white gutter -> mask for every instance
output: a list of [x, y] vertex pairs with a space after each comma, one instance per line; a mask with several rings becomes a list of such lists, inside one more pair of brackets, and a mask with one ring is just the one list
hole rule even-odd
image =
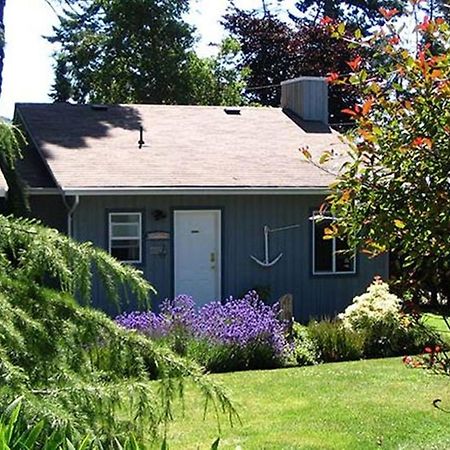
[[79, 196], [75, 194], [75, 198], [74, 202], [70, 208], [68, 204], [67, 203], [66, 198], [67, 197], [63, 196], [63, 201], [68, 211], [67, 214], [67, 235], [70, 237], [74, 237], [72, 236], [73, 232], [73, 215], [75, 211], [79, 204]]
[[329, 192], [329, 188], [325, 187], [291, 188], [197, 188], [176, 187], [146, 188], [115, 187], [101, 188], [77, 188], [63, 187], [62, 190], [66, 196], [72, 196], [76, 195], [85, 196], [97, 196], [138, 195], [325, 195]]

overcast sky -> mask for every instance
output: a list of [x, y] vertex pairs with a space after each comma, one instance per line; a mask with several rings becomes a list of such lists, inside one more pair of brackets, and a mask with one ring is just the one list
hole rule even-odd
[[[0, 116], [12, 117], [15, 102], [49, 102], [48, 94], [53, 80], [52, 61], [51, 56], [53, 47], [42, 37], [51, 34], [52, 26], [57, 23], [56, 15], [44, 0], [7, 0], [6, 5], [5, 16], [6, 36], [5, 59], [3, 89], [0, 101]], [[226, 8], [229, 0], [196, 0], [193, 4], [189, 20], [196, 25], [201, 39], [198, 50], [201, 55], [211, 54], [212, 48], [207, 45], [211, 42], [220, 42], [223, 31], [218, 23]], [[242, 8], [261, 7], [261, 0], [239, 0], [235, 2]], [[287, 2], [293, 5], [296, 1]]]

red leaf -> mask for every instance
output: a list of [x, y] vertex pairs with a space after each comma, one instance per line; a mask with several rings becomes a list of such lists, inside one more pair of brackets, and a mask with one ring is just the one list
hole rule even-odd
[[352, 60], [353, 61], [348, 61], [346, 62], [349, 67], [354, 71], [358, 70], [361, 65], [362, 61], [361, 55], [360, 57], [359, 55]]
[[334, 22], [334, 19], [328, 16], [325, 16], [321, 19], [320, 24], [323, 25], [328, 25]]
[[366, 100], [362, 107], [362, 114], [363, 116], [368, 114], [370, 111], [374, 102], [373, 98], [368, 98], [370, 99]]
[[330, 72], [332, 73], [329, 73], [326, 79], [327, 82], [332, 83], [339, 79], [339, 73], [335, 72]]
[[431, 23], [429, 17], [427, 16], [425, 16], [424, 20], [417, 26], [418, 30], [425, 32], [427, 32], [429, 28]]
[[346, 109], [342, 109], [341, 112], [348, 115], [352, 116], [356, 116], [358, 115], [357, 112], [349, 108], [344, 108]]
[[399, 13], [399, 11], [397, 8], [389, 9], [388, 9], [381, 7], [380, 6], [379, 11], [388, 22], [392, 17], [393, 17]]

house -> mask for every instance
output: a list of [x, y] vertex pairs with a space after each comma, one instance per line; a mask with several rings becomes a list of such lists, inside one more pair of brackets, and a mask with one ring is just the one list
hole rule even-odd
[[[158, 291], [156, 301], [182, 293], [191, 294], [199, 305], [211, 300], [240, 295], [253, 288], [265, 291], [274, 301], [287, 292], [293, 295], [295, 317], [301, 320], [342, 311], [355, 295], [364, 291], [375, 275], [387, 276], [387, 258], [369, 259], [359, 253], [353, 257], [336, 252], [344, 247], [340, 241], [322, 239], [325, 222], [315, 222], [311, 219], [325, 198], [332, 176], [307, 162], [298, 149], [307, 146], [313, 157], [317, 157], [326, 149], [343, 149], [339, 134], [328, 126], [328, 102], [326, 81], [320, 78], [299, 78], [282, 84], [282, 108], [244, 107], [238, 109], [206, 106], [28, 104], [16, 105], [15, 120], [21, 124], [29, 142], [26, 157], [20, 164], [20, 172], [30, 191], [33, 214], [47, 224], [67, 233], [80, 241], [91, 241], [123, 261], [140, 268]], [[96, 286], [94, 292], [94, 305], [107, 309], [101, 288]]]

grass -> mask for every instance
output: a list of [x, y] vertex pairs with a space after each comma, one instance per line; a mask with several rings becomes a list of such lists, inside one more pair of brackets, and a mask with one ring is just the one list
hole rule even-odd
[[444, 340], [450, 343], [450, 331], [442, 316], [430, 313], [423, 314], [423, 323], [428, 326], [434, 329], [441, 334]]
[[[327, 364], [321, 366], [262, 371], [238, 372], [211, 376], [229, 388], [240, 411], [242, 425], [237, 424], [232, 428], [224, 419], [222, 423], [220, 449], [366, 449], [439, 449], [450, 448], [450, 414], [433, 407], [433, 399], [442, 398], [442, 407], [450, 411], [450, 379], [419, 369], [409, 369], [403, 366], [400, 358]], [[175, 420], [169, 430], [168, 440], [170, 449], [208, 449], [219, 434], [213, 415], [209, 412], [205, 421], [201, 421], [202, 413], [198, 395], [189, 389], [186, 393], [185, 412], [175, 410]]]

